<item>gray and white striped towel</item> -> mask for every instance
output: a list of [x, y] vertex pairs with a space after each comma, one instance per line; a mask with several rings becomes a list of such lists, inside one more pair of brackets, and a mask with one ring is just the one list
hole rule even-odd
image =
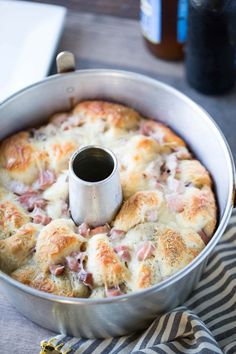
[[226, 232], [211, 255], [204, 273], [198, 285], [184, 305], [157, 318], [148, 329], [141, 333], [135, 333], [125, 337], [93, 340], [67, 337], [62, 334], [41, 343], [42, 349], [41, 354], [53, 353], [70, 354], [125, 354], [129, 353], [136, 354], [148, 354], [157, 353], [161, 354], [188, 353], [192, 354], [196, 353], [205, 354], [215, 353], [236, 354], [236, 211], [234, 211]]

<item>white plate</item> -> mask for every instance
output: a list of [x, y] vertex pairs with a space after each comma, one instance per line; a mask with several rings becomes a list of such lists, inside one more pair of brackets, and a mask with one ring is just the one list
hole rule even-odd
[[1, 1], [0, 2], [0, 101], [18, 90], [43, 78], [47, 75], [56, 46], [62, 29], [66, 11], [65, 7], [20, 1]]

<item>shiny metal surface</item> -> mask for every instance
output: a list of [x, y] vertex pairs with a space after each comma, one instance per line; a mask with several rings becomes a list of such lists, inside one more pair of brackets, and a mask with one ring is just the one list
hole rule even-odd
[[1, 290], [6, 293], [9, 300], [18, 310], [33, 321], [49, 329], [75, 336], [94, 337], [104, 337], [122, 335], [145, 327], [159, 313], [170, 309], [183, 302], [188, 296], [198, 281], [209, 255], [222, 235], [230, 217], [233, 205], [232, 201], [235, 185], [235, 171], [231, 153], [224, 137], [212, 118], [199, 106], [178, 91], [162, 83], [138, 74], [111, 70], [86, 70], [78, 72], [59, 75], [49, 78], [14, 95], [2, 104], [0, 108], [1, 126], [0, 139], [22, 128], [34, 125], [44, 120], [52, 113], [65, 109], [70, 109], [72, 101], [86, 99], [105, 99], [117, 101], [133, 107], [148, 117], [160, 120], [169, 125], [181, 136], [185, 139], [196, 155], [209, 170], [214, 178], [219, 208], [219, 220], [217, 229], [211, 240], [199, 256], [184, 269], [153, 287], [133, 294], [125, 295], [119, 297], [94, 300], [59, 297], [32, 289], [12, 279], [0, 271], [0, 280]]
[[74, 55], [70, 52], [65, 51], [59, 53], [56, 58], [57, 72], [60, 73], [64, 73], [68, 72], [75, 71], [75, 59]]
[[114, 154], [108, 149], [90, 145], [83, 147], [74, 153], [71, 158], [69, 164], [69, 205], [72, 218], [77, 225], [84, 222], [94, 227], [108, 223], [112, 221], [122, 203], [122, 192], [117, 160]]

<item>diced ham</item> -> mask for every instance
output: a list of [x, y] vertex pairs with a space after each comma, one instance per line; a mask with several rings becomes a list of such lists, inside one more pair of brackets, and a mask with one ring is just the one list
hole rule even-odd
[[156, 128], [155, 126], [155, 122], [150, 120], [146, 122], [142, 122], [140, 129], [140, 133], [146, 136], [149, 136], [156, 140], [158, 143], [163, 144], [164, 144], [164, 132], [161, 130]]
[[90, 235], [92, 236], [96, 234], [104, 233], [108, 233], [110, 229], [110, 227], [106, 224], [107, 225], [99, 226], [95, 228], [90, 231]]
[[87, 256], [86, 252], [77, 252], [73, 251], [70, 255], [66, 257], [66, 264], [71, 271], [76, 272], [84, 271], [83, 266], [83, 262], [86, 256]]
[[33, 184], [34, 191], [35, 190], [44, 190], [50, 186], [55, 182], [56, 177], [54, 172], [49, 170], [45, 170], [41, 172], [39, 177]]
[[87, 253], [85, 252], [78, 252], [74, 251], [69, 255], [73, 257], [74, 257], [81, 263], [84, 261], [87, 256]]
[[12, 192], [18, 195], [22, 195], [26, 193], [30, 193], [33, 192], [32, 188], [28, 186], [21, 182], [17, 181], [16, 182], [15, 180], [11, 182], [9, 188]]
[[87, 272], [85, 271], [81, 271], [79, 274], [79, 279], [83, 284], [87, 286], [91, 289], [92, 289], [93, 285], [93, 278], [92, 273]]
[[81, 120], [81, 117], [77, 116], [73, 116], [69, 117], [66, 121], [62, 123], [61, 128], [61, 129], [65, 131], [70, 129], [74, 127], [77, 127], [83, 125], [83, 117]]
[[154, 222], [157, 221], [158, 217], [158, 210], [156, 209], [151, 209], [153, 210], [149, 210], [147, 211], [145, 216], [146, 220], [146, 221], [150, 222]]
[[158, 181], [156, 181], [156, 188], [161, 191], [163, 191], [164, 187], [163, 184], [162, 184]]
[[47, 202], [47, 201], [40, 196], [37, 192], [26, 192], [18, 197], [18, 200], [28, 211], [32, 211], [35, 207], [43, 208], [46, 206]]
[[62, 124], [63, 123], [68, 119], [68, 114], [66, 113], [60, 113], [56, 114], [52, 117], [51, 122], [51, 123], [57, 127], [60, 127]]
[[66, 263], [69, 269], [74, 272], [79, 272], [81, 269], [78, 258], [74, 256], [67, 256], [66, 259]]
[[154, 245], [153, 245], [151, 241], [145, 241], [142, 246], [141, 246], [137, 252], [137, 257], [139, 261], [142, 261], [147, 259], [154, 255], [156, 249]]
[[125, 234], [125, 231], [112, 228], [109, 232], [108, 237], [109, 235], [110, 239], [114, 241], [119, 240], [123, 238], [124, 238]]
[[52, 218], [47, 215], [46, 214], [43, 210], [37, 207], [36, 206], [31, 214], [32, 219], [33, 217], [33, 222], [37, 224], [47, 225], [48, 224], [52, 221]]
[[114, 250], [117, 254], [120, 259], [125, 262], [130, 261], [131, 259], [130, 251], [128, 246], [122, 245], [120, 245], [115, 247], [114, 246]]
[[123, 295], [123, 294], [119, 287], [113, 287], [115, 288], [106, 289], [106, 296], [109, 297], [113, 297]]
[[56, 276], [58, 276], [62, 274], [64, 272], [65, 266], [60, 264], [55, 264], [57, 265], [51, 265], [49, 268], [49, 269], [51, 273], [52, 274]]
[[172, 192], [183, 193], [184, 191], [184, 187], [183, 183], [175, 178], [171, 175], [167, 178], [167, 185], [168, 189]]
[[174, 212], [183, 212], [185, 204], [184, 203], [184, 199], [182, 195], [174, 194], [168, 194], [170, 195], [166, 195], [167, 204], [169, 209]]
[[88, 224], [87, 223], [83, 223], [78, 227], [78, 231], [81, 236], [85, 237], [89, 236], [90, 232], [90, 228]]
[[202, 230], [198, 232], [198, 233], [202, 240], [205, 244], [206, 246], [210, 240], [210, 239], [206, 234], [204, 231], [205, 230]]
[[147, 122], [142, 122], [140, 128], [140, 133], [146, 136], [150, 136], [153, 132], [153, 130], [149, 123]]
[[33, 218], [33, 222], [37, 224], [48, 225], [52, 220], [52, 218], [47, 216], [48, 215], [43, 215], [37, 214], [39, 215], [35, 215]]

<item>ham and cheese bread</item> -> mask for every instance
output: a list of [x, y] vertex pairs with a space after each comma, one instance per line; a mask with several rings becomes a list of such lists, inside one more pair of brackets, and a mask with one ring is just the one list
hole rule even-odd
[[24, 264], [33, 254], [36, 243], [36, 238], [38, 233], [40, 229], [39, 225], [28, 223], [23, 226], [15, 232], [15, 234], [3, 240], [0, 240], [0, 268], [5, 271], [9, 272], [13, 271]]
[[159, 215], [159, 211], [162, 205], [163, 199], [162, 193], [159, 191], [148, 191], [144, 192], [138, 192], [125, 201], [114, 221], [114, 228], [123, 230], [127, 231], [138, 224], [143, 223], [148, 221], [153, 222], [157, 220]]
[[202, 239], [199, 234], [190, 229], [183, 229], [173, 226], [159, 225], [156, 229], [154, 235], [154, 241], [156, 249], [156, 253], [158, 260], [159, 267], [162, 279], [165, 279], [173, 274], [187, 265], [198, 255], [205, 245]]
[[1, 188], [0, 193], [1, 198], [0, 203], [0, 239], [3, 239], [15, 234], [19, 228], [30, 221], [30, 218], [28, 214], [21, 205], [15, 196], [10, 192], [8, 192]]
[[181, 160], [183, 161], [179, 161], [178, 167], [178, 171], [176, 171], [176, 178], [180, 180], [185, 184], [192, 184], [197, 187], [200, 188], [204, 186], [204, 185], [209, 186], [211, 186], [212, 182], [208, 172], [207, 171], [201, 164], [199, 161], [195, 160]]
[[3, 169], [7, 172], [9, 179], [15, 179], [21, 182], [28, 184], [32, 183], [36, 179], [40, 172], [40, 170], [44, 168], [44, 165], [46, 156], [43, 151], [40, 151], [34, 143], [32, 139], [30, 139], [30, 132], [20, 132], [3, 141], [0, 147], [1, 154], [0, 155], [0, 164]]
[[[161, 122], [145, 118], [133, 109], [117, 103], [94, 100], [78, 102], [72, 111], [55, 113], [45, 125], [14, 134], [0, 143], [0, 268], [17, 280], [38, 290], [61, 296], [98, 298], [118, 296], [148, 288], [171, 276], [189, 264], [202, 250], [210, 240], [215, 230], [217, 221], [217, 208], [211, 176], [207, 170], [194, 156], [189, 150], [182, 138]], [[85, 222], [76, 226], [70, 216], [68, 189], [68, 162], [74, 151], [85, 145], [98, 145], [111, 149], [117, 157], [123, 195], [123, 203], [111, 223], [93, 228]]]
[[45, 272], [49, 271], [50, 266], [57, 265], [64, 262], [65, 258], [71, 254], [74, 250], [76, 252], [82, 249], [86, 240], [82, 237], [74, 232], [74, 223], [70, 220], [59, 219], [53, 221], [43, 228], [38, 237], [36, 245], [36, 250], [35, 257], [38, 264], [42, 271]]
[[118, 286], [122, 283], [124, 283], [129, 279], [130, 275], [128, 270], [123, 262], [119, 258], [115, 251], [110, 244], [108, 238], [106, 234], [97, 234], [90, 239], [88, 243], [87, 253], [88, 255], [87, 267], [88, 271], [92, 273], [95, 285], [100, 286], [104, 284], [106, 288], [110, 288]]
[[144, 121], [142, 125], [141, 126], [141, 131], [145, 136], [149, 136], [156, 140], [159, 143], [161, 147], [162, 152], [168, 152], [174, 149], [186, 146], [185, 142], [179, 137], [169, 128], [163, 124], [152, 120], [147, 120], [149, 121]]
[[74, 115], [79, 117], [81, 124], [96, 124], [97, 121], [103, 121], [105, 124], [105, 128], [109, 129], [114, 128], [122, 129], [127, 130], [134, 130], [138, 129], [141, 118], [138, 112], [132, 109], [125, 106], [119, 104], [101, 101], [84, 101], [76, 105], [73, 111]]

